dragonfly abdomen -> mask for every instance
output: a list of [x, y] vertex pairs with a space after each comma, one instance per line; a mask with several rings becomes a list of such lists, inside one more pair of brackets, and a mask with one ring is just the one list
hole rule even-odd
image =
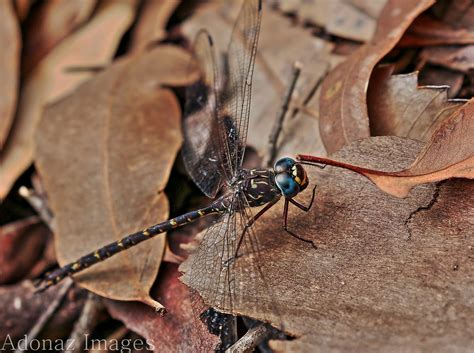
[[37, 290], [42, 291], [59, 282], [66, 277], [83, 270], [116, 254], [157, 235], [188, 224], [202, 217], [212, 214], [224, 213], [227, 210], [228, 204], [225, 199], [219, 199], [207, 207], [184, 214], [163, 222], [144, 229], [144, 230], [126, 236], [120, 240], [106, 245], [103, 247], [80, 258], [76, 261], [68, 264], [45, 275], [45, 285]]

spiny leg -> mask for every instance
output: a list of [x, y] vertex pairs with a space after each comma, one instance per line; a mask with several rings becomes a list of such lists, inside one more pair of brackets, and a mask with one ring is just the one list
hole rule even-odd
[[254, 216], [248, 221], [243, 230], [240, 236], [234, 255], [234, 259], [238, 257], [238, 252], [242, 243], [245, 234], [249, 227], [251, 227], [255, 221], [259, 218], [267, 211], [277, 203], [279, 199], [276, 199], [268, 204]]
[[305, 206], [301, 204], [295, 200], [291, 198], [287, 200], [302, 210], [306, 212], [307, 212], [311, 209], [315, 196], [315, 192], [317, 185], [315, 185], [312, 192], [312, 197], [309, 205], [307, 206]]
[[[314, 248], [317, 249], [317, 247], [312, 241], [301, 237], [289, 230], [287, 225], [288, 213], [288, 205], [291, 200], [292, 202], [292, 199], [285, 198], [284, 211], [284, 215], [283, 219], [284, 219], [283, 229], [289, 234], [295, 238], [301, 241], [305, 242], [309, 244]], [[298, 204], [299, 206], [304, 207], [303, 205]], [[308, 209], [308, 211], [311, 206], [311, 203]], [[316, 189], [313, 189], [313, 196], [314, 194], [314, 190]]]

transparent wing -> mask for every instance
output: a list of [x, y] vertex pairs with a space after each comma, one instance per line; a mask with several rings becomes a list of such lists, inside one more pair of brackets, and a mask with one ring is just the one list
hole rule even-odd
[[206, 31], [202, 29], [196, 37], [194, 45], [194, 60], [190, 70], [194, 72], [195, 67], [197, 63], [199, 75], [198, 79], [186, 89], [186, 99], [184, 111], [185, 118], [183, 131], [184, 137], [182, 156], [187, 170], [195, 183], [205, 195], [211, 198], [215, 197], [223, 182], [222, 159], [218, 139], [214, 138], [220, 135], [217, 119], [217, 97], [216, 88], [217, 70], [212, 39]]
[[226, 313], [237, 314], [244, 312], [253, 312], [260, 319], [266, 319], [277, 323], [281, 322], [275, 303], [275, 298], [265, 279], [260, 260], [260, 246], [251, 226], [247, 228], [240, 248], [238, 258], [234, 259], [237, 243], [245, 227], [252, 218], [251, 211], [246, 200], [243, 195], [234, 195], [232, 202], [232, 210], [223, 215], [219, 220], [207, 230], [199, 247], [193, 254], [190, 265], [182, 280], [189, 286], [198, 292], [206, 304]]
[[233, 176], [241, 167], [245, 150], [250, 109], [252, 80], [261, 20], [262, 7], [261, 0], [244, 0], [243, 4], [233, 30], [227, 53], [226, 70], [227, 75], [222, 92], [218, 99], [218, 118], [221, 126], [220, 130], [223, 135], [224, 161], [225, 169]]

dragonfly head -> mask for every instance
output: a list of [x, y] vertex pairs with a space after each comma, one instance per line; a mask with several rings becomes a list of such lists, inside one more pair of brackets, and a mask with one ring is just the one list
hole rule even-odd
[[280, 159], [276, 162], [274, 166], [275, 176], [275, 181], [277, 186], [281, 191], [284, 196], [288, 198], [292, 198], [307, 187], [309, 181], [306, 172], [301, 164], [297, 163], [294, 159], [286, 157]]

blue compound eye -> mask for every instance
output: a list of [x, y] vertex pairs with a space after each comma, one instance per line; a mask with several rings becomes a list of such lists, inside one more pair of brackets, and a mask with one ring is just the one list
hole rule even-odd
[[295, 161], [291, 158], [286, 157], [278, 160], [275, 164], [274, 169], [277, 174], [280, 173], [288, 171], [295, 165]]
[[276, 175], [275, 180], [276, 183], [278, 187], [281, 191], [284, 196], [288, 198], [291, 198], [295, 196], [299, 193], [300, 189], [299, 185], [296, 182], [292, 177], [292, 176], [287, 173], [281, 173]]

